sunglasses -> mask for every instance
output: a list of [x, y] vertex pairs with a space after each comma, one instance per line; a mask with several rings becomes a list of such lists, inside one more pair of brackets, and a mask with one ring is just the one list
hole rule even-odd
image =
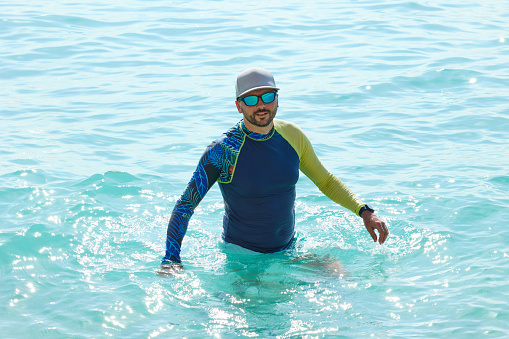
[[270, 103], [274, 101], [276, 96], [276, 92], [270, 92], [260, 95], [251, 95], [243, 97], [239, 97], [238, 99], [239, 101], [243, 101], [247, 106], [254, 106], [258, 104], [259, 98], [265, 103]]

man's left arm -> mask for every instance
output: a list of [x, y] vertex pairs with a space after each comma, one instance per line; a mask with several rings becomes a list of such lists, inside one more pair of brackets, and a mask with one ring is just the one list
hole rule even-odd
[[[380, 244], [384, 243], [389, 234], [386, 224], [374, 214], [374, 210], [362, 202], [348, 186], [338, 178], [326, 169], [318, 158], [309, 140], [300, 128], [295, 127], [291, 133], [287, 133], [287, 138], [299, 155], [300, 163], [300, 169], [307, 177], [311, 179], [320, 190], [333, 201], [350, 210], [361, 217], [367, 230], [376, 243], [377, 239]], [[379, 234], [378, 238], [375, 231], [376, 229]]]

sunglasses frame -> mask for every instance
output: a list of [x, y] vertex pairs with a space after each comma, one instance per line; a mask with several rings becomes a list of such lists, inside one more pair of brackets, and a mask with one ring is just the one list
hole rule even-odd
[[[277, 95], [277, 91], [273, 91], [271, 92], [267, 92], [261, 95], [250, 95], [242, 97], [240, 97], [236, 100], [244, 102], [245, 105], [251, 107], [256, 106], [258, 103], [260, 99], [266, 104], [271, 103], [274, 101]], [[257, 99], [256, 103], [252, 105], [248, 105], [245, 101], [246, 100], [244, 99], [250, 97], [257, 97]], [[266, 102], [263, 98], [264, 95], [268, 95], [266, 94], [274, 94], [274, 98], [270, 101]]]

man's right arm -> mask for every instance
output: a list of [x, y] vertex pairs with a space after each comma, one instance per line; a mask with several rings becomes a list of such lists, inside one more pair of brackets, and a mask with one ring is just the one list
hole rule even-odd
[[218, 153], [221, 149], [215, 141], [206, 150], [202, 156], [194, 173], [183, 194], [177, 201], [171, 215], [167, 229], [166, 246], [166, 251], [161, 264], [163, 266], [181, 262], [180, 254], [182, 241], [186, 233], [189, 221], [193, 214], [195, 209], [219, 177], [220, 167], [217, 161]]

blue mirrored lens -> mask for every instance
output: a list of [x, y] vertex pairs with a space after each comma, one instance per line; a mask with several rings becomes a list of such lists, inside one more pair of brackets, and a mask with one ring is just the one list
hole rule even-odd
[[273, 101], [274, 101], [275, 97], [275, 92], [270, 92], [262, 95], [261, 97], [264, 103], [269, 103]]
[[253, 95], [247, 96], [240, 99], [248, 106], [255, 106], [258, 102], [258, 98], [261, 98], [264, 103], [269, 103], [273, 102], [275, 98], [276, 92], [267, 92], [269, 93], [265, 93], [262, 95]]
[[253, 106], [257, 104], [258, 102], [258, 96], [253, 95], [251, 96], [247, 96], [243, 98], [244, 103], [248, 106]]

